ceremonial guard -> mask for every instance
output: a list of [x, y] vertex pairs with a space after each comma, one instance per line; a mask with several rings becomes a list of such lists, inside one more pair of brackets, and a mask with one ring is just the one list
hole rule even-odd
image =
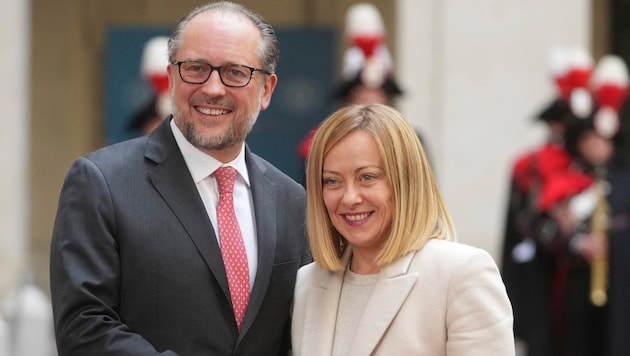
[[505, 227], [501, 269], [509, 296], [512, 302], [515, 316], [515, 336], [528, 349], [528, 355], [546, 356], [553, 355], [549, 297], [553, 283], [554, 257], [550, 250], [553, 238], [546, 229], [544, 215], [537, 206], [542, 186], [555, 172], [562, 171], [569, 166], [572, 160], [564, 145], [566, 125], [577, 115], [586, 115], [583, 101], [590, 98], [587, 88], [593, 65], [593, 61], [589, 53], [580, 48], [555, 48], [550, 55], [550, 76], [556, 88], [556, 95], [547, 106], [536, 115], [536, 119], [543, 123], [547, 130], [547, 139], [539, 147], [529, 150], [517, 158], [512, 166]]
[[628, 168], [615, 153], [622, 139], [620, 114], [626, 100], [628, 77], [626, 65], [619, 57], [609, 55], [601, 58], [593, 70], [585, 69], [580, 83], [564, 101], [569, 109], [567, 114], [563, 115], [564, 131], [562, 143], [555, 154], [542, 155], [544, 148], [519, 160], [514, 167], [513, 199], [523, 197], [524, 205], [511, 205], [506, 232], [504, 264], [504, 277], [515, 308], [515, 331], [526, 343], [529, 355], [627, 355], [628, 315], [626, 310], [628, 281], [627, 254], [621, 255], [628, 238], [628, 223], [630, 176]]

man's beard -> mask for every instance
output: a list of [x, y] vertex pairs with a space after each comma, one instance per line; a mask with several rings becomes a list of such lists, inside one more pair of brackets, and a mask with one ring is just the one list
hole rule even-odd
[[206, 133], [196, 127], [194, 122], [189, 116], [185, 115], [182, 111], [175, 107], [174, 110], [175, 121], [184, 136], [191, 144], [200, 149], [205, 151], [220, 150], [242, 144], [246, 137], [253, 127], [261, 110], [256, 110], [247, 114], [235, 117], [230, 123], [226, 131], [217, 135]]

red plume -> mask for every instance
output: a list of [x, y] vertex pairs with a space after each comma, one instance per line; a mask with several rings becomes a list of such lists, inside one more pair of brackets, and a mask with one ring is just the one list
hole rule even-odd
[[627, 96], [628, 84], [628, 72], [625, 63], [620, 57], [613, 55], [608, 55], [601, 58], [596, 67], [591, 83], [591, 89], [599, 108], [593, 119], [594, 126], [598, 133], [609, 138], [614, 136], [620, 130], [620, 123], [619, 114], [622, 106]]

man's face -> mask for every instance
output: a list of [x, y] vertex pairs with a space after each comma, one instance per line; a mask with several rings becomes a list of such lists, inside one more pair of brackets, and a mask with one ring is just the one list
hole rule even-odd
[[601, 136], [592, 130], [583, 134], [578, 143], [578, 150], [587, 162], [595, 166], [603, 165], [611, 158], [614, 151], [614, 147], [612, 141]]
[[[239, 153], [246, 136], [254, 125], [260, 111], [267, 108], [277, 81], [276, 74], [266, 75], [256, 70], [248, 86], [238, 88], [227, 87], [221, 82], [218, 71], [213, 71], [208, 80], [202, 84], [190, 84], [183, 82], [179, 74], [178, 66], [171, 64], [168, 69], [169, 77], [169, 88], [172, 96], [174, 119], [177, 126], [194, 146], [223, 162], [227, 162], [235, 158]], [[259, 30], [247, 19], [237, 14], [215, 12], [211, 11], [198, 15], [190, 21], [183, 31], [181, 45], [176, 54], [176, 61], [196, 60], [208, 62], [214, 66], [220, 66], [228, 64], [239, 64], [261, 69], [262, 64], [257, 55], [261, 36]]]
[[349, 103], [356, 104], [362, 104], [377, 103], [389, 105], [390, 104], [390, 100], [384, 90], [380, 88], [371, 88], [364, 85], [357, 85], [353, 90], [353, 91], [349, 96]]

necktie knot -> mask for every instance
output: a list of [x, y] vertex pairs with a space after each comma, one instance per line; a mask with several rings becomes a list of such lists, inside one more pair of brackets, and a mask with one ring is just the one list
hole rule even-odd
[[237, 171], [232, 167], [226, 166], [228, 167], [221, 167], [216, 170], [214, 174], [215, 178], [217, 181], [219, 192], [219, 194], [232, 194], [237, 175]]

